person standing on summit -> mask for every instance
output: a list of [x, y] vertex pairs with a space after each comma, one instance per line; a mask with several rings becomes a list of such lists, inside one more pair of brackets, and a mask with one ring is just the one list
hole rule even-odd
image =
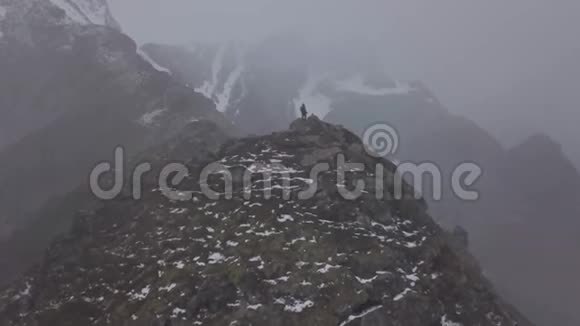
[[302, 119], [307, 119], [307, 110], [305, 104], [303, 103], [300, 108], [301, 113], [302, 117]]

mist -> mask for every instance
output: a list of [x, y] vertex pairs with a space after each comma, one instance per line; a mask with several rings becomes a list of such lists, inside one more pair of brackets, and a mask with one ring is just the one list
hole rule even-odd
[[[431, 0], [201, 1], [189, 0], [0, 0], [0, 163], [0, 325], [47, 325], [58, 319], [62, 324], [169, 325], [186, 323], [220, 323], [324, 325], [359, 323], [378, 325], [580, 325], [580, 284], [572, 282], [580, 272], [580, 147], [578, 143], [580, 81], [580, 2], [535, 0], [489, 1]], [[176, 176], [165, 168], [179, 166]], [[205, 177], [209, 167], [221, 166]]]
[[[257, 40], [278, 32], [291, 30], [312, 39], [335, 39], [346, 40], [360, 38], [372, 40], [383, 57], [387, 69], [398, 78], [425, 81], [449, 107], [456, 111], [469, 110], [465, 107], [507, 90], [514, 85], [549, 72], [561, 61], [574, 56], [580, 49], [577, 39], [579, 3], [575, 2], [550, 3], [540, 0], [497, 1], [468, 3], [454, 0], [434, 1], [379, 1], [367, 0], [363, 2], [319, 0], [315, 2], [301, 0], [292, 2], [253, 0], [239, 4], [223, 1], [204, 1], [172, 0], [163, 2], [151, 0], [123, 0], [110, 3], [115, 15], [126, 33], [141, 42], [156, 42], [182, 44], [198, 41]], [[133, 11], [138, 2], [139, 14]]]

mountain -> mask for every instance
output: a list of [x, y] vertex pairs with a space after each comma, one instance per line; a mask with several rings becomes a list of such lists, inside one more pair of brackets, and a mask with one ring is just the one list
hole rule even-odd
[[[250, 48], [234, 43], [214, 46], [194, 45], [186, 47], [169, 47], [150, 44], [143, 46], [143, 51], [162, 66], [173, 72], [175, 78], [190, 86], [214, 101], [217, 110], [224, 113], [239, 129], [248, 133], [262, 134], [285, 128], [295, 117], [292, 99], [296, 96], [295, 92], [300, 86], [304, 78], [305, 67], [293, 60], [285, 60], [283, 54], [291, 52], [296, 56], [302, 56], [298, 53], [304, 46], [297, 40], [285, 37], [281, 39], [274, 38], [262, 45]], [[256, 123], [256, 117], [260, 117], [260, 123]], [[278, 108], [275, 112], [268, 108]], [[282, 75], [284, 79], [275, 79]]]
[[[101, 0], [60, 0], [50, 1], [28, 0], [19, 1], [1, 0], [0, 5], [0, 60], [3, 76], [1, 80], [2, 92], [0, 99], [0, 106], [3, 110], [3, 118], [0, 124], [0, 148], [17, 141], [31, 131], [41, 128], [54, 121], [55, 117], [63, 113], [64, 108], [44, 94], [56, 71], [62, 75], [67, 72], [72, 76], [72, 71], [68, 66], [67, 57], [73, 53], [73, 39], [76, 35], [88, 30], [107, 27], [119, 30], [119, 25], [111, 15], [105, 1]], [[58, 95], [70, 98], [74, 92], [74, 87], [69, 91], [61, 90]], [[28, 96], [23, 95], [24, 88]]]
[[[527, 235], [527, 219], [541, 221], [535, 214], [539, 203], [530, 201], [528, 189], [518, 189], [534, 171], [511, 173], [518, 166], [502, 160], [527, 158], [527, 150], [507, 152], [492, 137], [466, 119], [450, 115], [422, 84], [393, 80], [378, 67], [371, 48], [333, 47], [332, 56], [292, 36], [275, 37], [257, 45], [208, 46], [199, 44], [183, 47], [150, 45], [140, 48], [120, 31], [104, 0], [0, 0], [0, 135], [0, 264], [0, 283], [17, 278], [40, 257], [52, 237], [73, 230], [52, 245], [43, 263], [0, 295], [0, 320], [5, 324], [182, 324], [197, 318], [217, 324], [239, 318], [250, 323], [387, 324], [447, 325], [462, 324], [512, 324], [523, 318], [496, 296], [461, 243], [469, 243], [500, 290], [537, 318], [539, 310], [553, 324], [566, 325], [574, 316], [574, 292], [557, 308], [554, 303], [567, 278], [559, 277], [542, 287], [534, 285], [548, 271], [542, 266], [521, 280], [512, 275], [526, 264], [515, 266], [513, 258], [534, 241], [530, 236], [515, 240], [500, 232], [507, 223]], [[370, 165], [380, 163], [388, 166], [386, 184], [392, 186], [394, 164], [367, 156], [358, 137], [344, 129], [312, 119], [293, 123], [291, 131], [282, 131], [296, 118], [296, 109], [304, 101], [311, 112], [358, 132], [372, 122], [396, 120], [404, 142], [400, 159], [426, 157], [436, 154], [444, 169], [467, 156], [497, 173], [483, 181], [491, 198], [467, 204], [448, 195], [441, 204], [429, 202], [439, 222], [451, 226], [462, 224], [467, 231], [457, 228], [456, 239], [447, 235], [430, 219], [423, 200], [377, 200], [364, 195], [364, 200], [342, 202], [332, 173], [320, 180], [324, 187], [310, 200], [298, 202], [224, 200], [175, 203], [157, 193], [155, 174], [169, 161], [189, 162], [188, 167], [198, 173], [207, 163], [246, 164], [246, 155], [293, 167], [296, 176], [278, 181], [291, 181], [302, 187], [310, 183], [304, 169], [341, 153]], [[97, 201], [87, 182], [90, 171], [99, 163], [113, 161], [115, 148], [123, 147], [127, 172], [143, 162], [152, 162], [153, 172], [144, 178], [148, 190], [141, 200], [131, 200], [133, 175], [125, 175], [123, 192], [113, 201]], [[521, 288], [525, 286], [535, 295], [542, 293], [545, 310], [531, 309]], [[571, 214], [561, 207], [553, 224], [573, 231]], [[286, 271], [295, 273], [300, 286], [285, 287]], [[570, 257], [568, 252], [552, 259], [560, 265]], [[239, 133], [263, 135], [229, 141]], [[384, 106], [405, 108], [385, 116]], [[107, 174], [100, 182], [108, 186], [115, 179]], [[200, 187], [190, 174], [186, 185]], [[505, 246], [506, 255], [498, 256], [497, 246]], [[421, 190], [405, 185], [407, 195]], [[573, 316], [556, 319], [561, 310]], [[538, 252], [536, 259], [546, 259], [547, 252]], [[563, 277], [575, 269], [561, 269]], [[354, 60], [351, 53], [366, 53]], [[218, 310], [229, 303], [232, 310]], [[371, 183], [375, 174], [364, 177]], [[297, 251], [283, 249], [298, 245]], [[331, 171], [343, 170], [331, 164]]]
[[117, 25], [109, 15], [104, 1], [3, 1], [2, 37], [0, 44], [0, 99], [1, 131], [9, 141], [0, 153], [0, 214], [5, 234], [8, 228], [18, 227], [52, 196], [65, 194], [85, 181], [92, 166], [111, 156], [115, 146], [124, 146], [128, 154], [135, 153], [172, 135], [190, 120], [208, 118], [226, 124], [225, 120], [204, 97], [176, 82], [167, 73], [157, 71], [138, 53], [135, 43], [116, 29]]
[[[574, 307], [580, 301], [576, 291], [568, 291], [569, 280], [580, 272], [575, 253], [580, 247], [575, 235], [579, 227], [577, 200], [580, 196], [580, 177], [557, 143], [547, 137], [534, 138], [508, 150], [486, 130], [470, 120], [450, 113], [425, 84], [418, 82], [406, 82], [391, 78], [374, 57], [368, 56], [353, 58], [352, 53], [364, 48], [364, 53], [373, 53], [371, 46], [349, 49], [336, 45], [322, 49], [314, 44], [307, 44], [291, 37], [284, 36], [270, 39], [256, 46], [241, 45], [233, 43], [219, 46], [192, 45], [185, 47], [148, 44], [143, 48], [156, 62], [170, 70], [178, 80], [204, 92], [239, 128], [249, 134], [260, 134], [277, 129], [298, 116], [297, 109], [304, 102], [309, 110], [329, 122], [342, 125], [362, 136], [369, 126], [385, 123], [395, 128], [399, 142], [398, 151], [389, 157], [404, 163], [434, 163], [442, 175], [442, 199], [433, 199], [432, 183], [426, 182], [420, 190], [429, 204], [431, 215], [443, 226], [449, 229], [459, 226], [467, 231], [471, 250], [482, 263], [485, 272], [504, 295], [539, 324], [577, 325], [580, 321], [580, 316]], [[452, 188], [451, 178], [457, 167], [466, 162], [475, 162], [483, 173], [471, 188], [477, 190], [481, 197], [475, 201], [467, 201], [457, 197]], [[550, 261], [551, 265], [538, 266], [538, 261]]]
[[[88, 198], [93, 199], [88, 183], [90, 171], [99, 163], [112, 160], [115, 148], [122, 147], [127, 160], [148, 148], [173, 137], [193, 120], [211, 121], [234, 135], [235, 130], [223, 115], [215, 110], [215, 105], [205, 97], [172, 78], [167, 72], [158, 70], [138, 50], [134, 41], [119, 31], [118, 25], [110, 15], [105, 1], [94, 0], [88, 1], [0, 0], [1, 15], [0, 62], [0, 129], [2, 143], [0, 151], [0, 265], [0, 284], [5, 283], [24, 271], [42, 254], [52, 237], [67, 231], [76, 210], [84, 209], [83, 205]], [[62, 198], [78, 198], [75, 203], [65, 207], [59, 204]]]
[[[386, 121], [397, 128], [400, 140], [399, 150], [395, 155], [400, 161], [417, 163], [434, 162], [443, 175], [443, 200], [434, 200], [429, 183], [425, 185], [424, 193], [430, 204], [431, 212], [441, 224], [451, 228], [458, 224], [468, 230], [470, 248], [481, 262], [487, 276], [493, 280], [498, 290], [536, 322], [545, 325], [575, 325], [580, 319], [573, 306], [580, 300], [575, 291], [569, 291], [569, 279], [580, 272], [580, 265], [574, 257], [580, 245], [576, 235], [580, 227], [578, 200], [580, 196], [580, 175], [561, 150], [561, 146], [546, 136], [536, 136], [509, 150], [505, 150], [492, 136], [469, 120], [451, 115], [434, 102], [429, 102], [430, 95], [417, 93], [412, 95], [383, 98], [352, 97], [347, 101], [335, 104], [335, 108], [327, 117], [328, 121], [345, 125], [360, 134], [374, 121]], [[449, 181], [454, 170], [464, 162], [475, 162], [484, 172], [472, 189], [479, 191], [480, 197], [477, 201], [464, 201], [457, 197]], [[550, 262], [539, 266], [538, 261]]]
[[331, 104], [328, 98], [320, 95], [318, 91], [334, 81], [342, 81], [349, 88], [354, 81], [356, 87], [362, 76], [370, 77], [376, 87], [387, 88], [387, 93], [406, 91], [410, 85], [399, 84], [375, 69], [377, 58], [365, 57], [355, 62], [348, 56], [358, 52], [348, 48], [337, 46], [335, 50], [338, 54], [331, 57], [297, 36], [284, 34], [272, 37], [256, 44], [242, 44], [238, 42], [219, 44], [194, 44], [182, 46], [146, 44], [141, 48], [153, 61], [172, 72], [174, 78], [195, 89], [213, 101], [219, 111], [224, 113], [241, 131], [252, 134], [264, 134], [284, 128], [296, 118], [298, 108], [303, 101], [311, 102], [310, 110], [322, 118], [331, 110]]
[[[535, 134], [526, 139], [524, 142], [509, 150], [510, 173], [515, 176], [518, 188], [529, 189], [528, 197], [532, 201], [540, 201], [545, 198], [553, 198], [559, 200], [553, 204], [562, 207], [573, 207], [580, 208], [575, 201], [578, 189], [580, 189], [580, 175], [571, 161], [566, 159], [561, 145], [557, 143], [548, 136], [544, 134]], [[543, 173], [537, 175], [537, 171], [542, 171]], [[534, 185], [541, 185], [541, 187], [534, 187]]]
[[[43, 265], [0, 294], [0, 320], [3, 325], [187, 325], [194, 324], [217, 325], [457, 325], [531, 325], [496, 295], [464, 248], [455, 245], [426, 213], [424, 202], [413, 198], [414, 190], [408, 184], [403, 199], [394, 198], [395, 164], [368, 155], [360, 139], [346, 129], [322, 122], [315, 116], [293, 122], [290, 129], [269, 135], [230, 140], [203, 161], [185, 161], [189, 174], [175, 188], [161, 191], [155, 179], [145, 182], [142, 200], [116, 199], [76, 219], [72, 232], [54, 243], [49, 249]], [[161, 153], [178, 153], [184, 157], [197, 155], [190, 142], [199, 142], [198, 134], [186, 134], [162, 147]], [[365, 169], [346, 174], [345, 184], [337, 178], [342, 168], [336, 159], [341, 155], [350, 163], [362, 163]], [[370, 186], [355, 201], [342, 196], [342, 192], [362, 180]], [[211, 165], [216, 167], [205, 181], [219, 195], [215, 200], [208, 198], [198, 178]], [[221, 192], [225, 185], [223, 172], [232, 177], [231, 199]], [[372, 191], [377, 183], [384, 183], [384, 200], [378, 200]], [[160, 161], [175, 162], [172, 157], [161, 154]], [[377, 164], [384, 168], [381, 175], [375, 174]], [[164, 191], [174, 192], [178, 197], [168, 196]]]
[[528, 72], [525, 81], [514, 84], [502, 94], [491, 96], [467, 109], [466, 113], [491, 132], [507, 146], [513, 146], [538, 133], [546, 133], [563, 145], [564, 152], [580, 170], [580, 151], [577, 144], [577, 131], [576, 122], [578, 118], [577, 114], [580, 101], [578, 79], [580, 75], [580, 65], [577, 58], [580, 53], [580, 49], [576, 46], [565, 53], [559, 60], [548, 65]]
[[[458, 225], [468, 230], [470, 248], [481, 262], [485, 271], [501, 293], [539, 324], [576, 325], [580, 318], [573, 307], [580, 298], [568, 290], [568, 279], [580, 272], [580, 264], [576, 263], [575, 254], [580, 247], [576, 234], [580, 227], [578, 199], [580, 199], [580, 175], [562, 151], [561, 146], [546, 136], [532, 137], [520, 145], [507, 150], [485, 130], [469, 120], [449, 113], [424, 86], [419, 84], [408, 93], [382, 95], [377, 92], [362, 91], [353, 87], [349, 94], [334, 96], [329, 92], [333, 108], [324, 120], [346, 126], [361, 136], [372, 123], [385, 122], [396, 128], [399, 140], [399, 149], [394, 156], [402, 162], [418, 164], [429, 162], [436, 164], [443, 176], [443, 195], [440, 201], [432, 197], [431, 183], [426, 183], [422, 191], [429, 203], [431, 213], [441, 225], [451, 229]], [[466, 201], [457, 197], [450, 182], [453, 171], [464, 162], [475, 162], [484, 172], [472, 189], [479, 191], [480, 197], [477, 201]], [[538, 267], [539, 260], [551, 263]], [[564, 303], [557, 303], [565, 296]], [[536, 299], [530, 300], [531, 292]], [[538, 283], [546, 284], [537, 288]]]

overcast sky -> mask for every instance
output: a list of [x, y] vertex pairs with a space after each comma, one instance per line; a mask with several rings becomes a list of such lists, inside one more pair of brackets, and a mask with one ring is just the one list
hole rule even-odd
[[114, 13], [127, 33], [140, 42], [186, 43], [196, 41], [239, 39], [259, 39], [280, 30], [296, 29], [311, 37], [343, 39], [362, 36], [376, 41], [389, 70], [398, 79], [421, 79], [434, 89], [447, 105], [454, 109], [508, 88], [513, 84], [538, 75], [551, 68], [562, 58], [578, 50], [578, 40], [580, 1], [513, 0], [470, 1], [460, 0], [295, 0], [289, 1], [255, 0], [234, 1], [218, 0], [110, 0]]

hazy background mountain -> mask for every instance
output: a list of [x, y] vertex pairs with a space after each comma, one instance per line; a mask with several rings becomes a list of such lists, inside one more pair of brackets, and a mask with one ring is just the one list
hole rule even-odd
[[[399, 78], [424, 81], [450, 110], [472, 118], [493, 132], [501, 141], [512, 145], [538, 131], [546, 132], [564, 145], [564, 150], [580, 165], [574, 122], [579, 120], [578, 105], [575, 101], [580, 86], [578, 54], [580, 47], [576, 32], [579, 28], [580, 3], [573, 1], [547, 2], [542, 0], [490, 1], [471, 3], [447, 0], [433, 2], [425, 0], [397, 1], [368, 0], [361, 2], [320, 0], [316, 1], [280, 1], [252, 0], [239, 5], [220, 1], [201, 1], [173, 0], [161, 3], [154, 0], [111, 2], [112, 9], [126, 32], [140, 42], [155, 42], [185, 44], [194, 41], [219, 41], [236, 39], [257, 40], [282, 30], [298, 31], [309, 38], [322, 42], [338, 38], [356, 50], [356, 39], [372, 40], [372, 51], [380, 55], [388, 71]], [[540, 95], [544, 101], [531, 100]], [[135, 14], [135, 7], [138, 2], [139, 14]], [[555, 101], [546, 99], [558, 97]]]

